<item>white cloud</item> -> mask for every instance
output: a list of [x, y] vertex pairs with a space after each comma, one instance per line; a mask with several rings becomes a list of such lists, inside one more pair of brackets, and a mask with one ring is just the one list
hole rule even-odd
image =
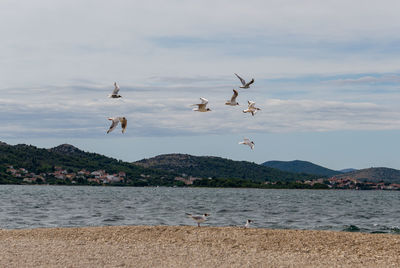
[[328, 81], [329, 83], [333, 83], [341, 85], [352, 84], [376, 84], [389, 83], [393, 83], [400, 84], [400, 76], [398, 75], [381, 75], [379, 76], [364, 76], [356, 78], [351, 78], [332, 80], [334, 81]]
[[[334, 131], [341, 130], [365, 130], [400, 129], [400, 110], [395, 106], [385, 106], [370, 102], [357, 102], [335, 101], [320, 99], [306, 99], [288, 100], [267, 98], [259, 92], [251, 93], [252, 89], [240, 91], [239, 99], [240, 107], [229, 107], [223, 104], [231, 95], [231, 89], [215, 90], [212, 86], [188, 88], [160, 87], [153, 91], [149, 88], [138, 90], [121, 87], [122, 99], [114, 100], [106, 97], [111, 88], [85, 85], [81, 91], [80, 86], [52, 87], [45, 89], [36, 89], [37, 94], [24, 96], [24, 89], [16, 90], [18, 98], [13, 95], [0, 100], [0, 105], [8, 116], [0, 119], [0, 130], [7, 137], [19, 136], [93, 137], [104, 136], [109, 124], [107, 116], [126, 116], [128, 120], [127, 136], [156, 136], [240, 133], [247, 132], [261, 133], [270, 132]], [[193, 112], [190, 104], [199, 102], [198, 97], [208, 97], [212, 112], [202, 113]], [[242, 113], [248, 98], [255, 101], [262, 110], [255, 117]], [[121, 135], [117, 131], [109, 135]]]
[[[382, 1], [366, 5], [364, 1], [249, 1], [162, 1], [143, 2], [118, 0], [112, 2], [103, 0], [91, 1], [6, 1], [0, 2], [0, 35], [6, 37], [0, 44], [0, 73], [1, 110], [4, 116], [0, 119], [0, 129], [5, 135], [92, 136], [103, 135], [108, 126], [107, 116], [126, 115], [129, 119], [127, 135], [188, 135], [247, 131], [262, 132], [318, 131], [353, 129], [399, 129], [398, 93], [382, 84], [399, 82], [399, 56], [397, 35], [400, 23], [399, 1]], [[253, 89], [240, 94], [241, 108], [224, 107], [223, 102], [230, 97], [232, 88], [239, 84], [232, 72], [237, 72], [246, 77], [256, 77]], [[197, 102], [201, 95], [210, 99], [212, 113], [202, 114], [192, 112], [189, 104]], [[253, 118], [240, 112], [248, 98], [254, 98], [263, 110]], [[121, 85], [122, 100], [106, 99], [115, 80]], [[309, 75], [321, 77], [320, 81], [301, 82], [300, 77]], [[292, 82], [271, 83], [273, 78], [286, 79], [295, 77]], [[351, 86], [364, 84], [378, 86], [361, 90]], [[370, 73], [377, 74], [349, 78], [349, 74]], [[329, 80], [331, 74], [337, 74], [339, 79]], [[386, 89], [385, 94], [374, 91]], [[384, 76], [378, 73], [393, 73]]]
[[[397, 13], [400, 5], [397, 1], [382, 1], [366, 5], [364, 1], [284, 1], [253, 1], [246, 3], [239, 1], [169, 1], [133, 2], [120, 0], [114, 1], [52, 1], [46, 0], [26, 1], [0, 1], [0, 34], [7, 37], [0, 45], [2, 63], [0, 83], [4, 85], [13, 85], [22, 87], [64, 83], [73, 79], [87, 79], [104, 83], [115, 80], [128, 83], [140, 83], [149, 77], [164, 75], [171, 76], [219, 76], [238, 71], [273, 77], [314, 73], [325, 74], [330, 73], [393, 72], [398, 71], [399, 52], [395, 50], [400, 19]], [[198, 46], [180, 46], [178, 50], [174, 41], [168, 48], [153, 41], [176, 37], [192, 40]], [[206, 45], [198, 40], [208, 40], [212, 45]]]

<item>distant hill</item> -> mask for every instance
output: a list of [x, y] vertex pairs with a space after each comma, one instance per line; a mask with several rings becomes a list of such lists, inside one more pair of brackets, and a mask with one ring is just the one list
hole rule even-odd
[[5, 170], [7, 166], [11, 165], [17, 168], [24, 168], [31, 172], [38, 174], [44, 172], [49, 172], [53, 171], [55, 166], [59, 166], [66, 169], [76, 172], [83, 169], [90, 171], [99, 170], [104, 170], [110, 173], [117, 173], [121, 171], [125, 172], [127, 176], [133, 180], [140, 178], [142, 174], [149, 176], [147, 181], [156, 180], [158, 185], [163, 185], [163, 182], [160, 183], [159, 179], [164, 178], [173, 181], [174, 175], [169, 172], [145, 168], [102, 155], [94, 153], [85, 152], [71, 145], [65, 144], [49, 149], [38, 148], [34, 146], [22, 144], [16, 145], [10, 145], [0, 142], [0, 176], [7, 177]]
[[355, 171], [357, 171], [357, 169], [352, 168], [349, 168], [340, 170], [338, 171], [342, 173], [347, 173]]
[[91, 172], [97, 170], [104, 170], [109, 174], [124, 172], [126, 173], [126, 181], [131, 185], [141, 186], [160, 185], [172, 186], [183, 182], [176, 181], [175, 177], [180, 176], [184, 173], [190, 176], [202, 178], [229, 179], [241, 180], [240, 184], [244, 185], [243, 181], [250, 181], [257, 182], [260, 186], [266, 181], [290, 181], [316, 179], [318, 176], [290, 173], [244, 161], [237, 161], [216, 157], [201, 156], [203, 157], [180, 154], [176, 154], [162, 155], [132, 163], [126, 162], [94, 153], [85, 152], [69, 144], [63, 144], [53, 148], [49, 149], [38, 148], [34, 146], [22, 144], [16, 145], [9, 145], [0, 141], [0, 183], [17, 183], [22, 182], [22, 178], [11, 177], [6, 171], [9, 165], [17, 169], [23, 168], [35, 174], [48, 173], [54, 172], [57, 166], [67, 170], [68, 173], [74, 173], [84, 169]]
[[314, 175], [297, 174], [291, 173], [245, 161], [235, 161], [219, 157], [205, 156], [195, 156], [184, 154], [167, 154], [141, 160], [133, 163], [139, 166], [172, 172], [181, 174], [185, 174], [197, 177], [226, 178], [233, 178], [260, 181], [283, 181], [306, 180], [319, 177]]
[[400, 170], [382, 167], [378, 167], [376, 168], [371, 168], [363, 169], [343, 174], [334, 176], [334, 177], [339, 178], [343, 178], [356, 179], [365, 182], [379, 182], [396, 183], [400, 183]]
[[83, 151], [72, 145], [68, 144], [63, 144], [56, 147], [50, 149], [48, 150], [52, 152], [59, 153], [69, 155], [75, 155], [73, 156], [80, 155], [85, 155], [89, 153]]
[[295, 173], [298, 173], [313, 174], [321, 176], [329, 176], [327, 177], [333, 176], [339, 174], [341, 174], [341, 172], [329, 169], [315, 164], [307, 161], [295, 160], [293, 161], [268, 161], [262, 164], [263, 165], [271, 168], [275, 168], [283, 171]]

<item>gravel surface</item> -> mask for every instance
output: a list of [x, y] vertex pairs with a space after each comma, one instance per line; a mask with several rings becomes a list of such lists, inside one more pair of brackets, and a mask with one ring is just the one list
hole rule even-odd
[[0, 267], [400, 267], [400, 235], [355, 233], [324, 231], [254, 229], [247, 229], [236, 227], [206, 227], [178, 226], [116, 226], [112, 227], [56, 228], [13, 230], [0, 230]]

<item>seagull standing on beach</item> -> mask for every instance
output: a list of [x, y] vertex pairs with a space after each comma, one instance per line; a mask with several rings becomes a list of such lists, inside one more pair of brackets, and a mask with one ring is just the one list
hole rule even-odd
[[240, 82], [241, 80], [242, 86], [239, 87], [245, 89], [249, 88], [252, 83], [254, 83], [254, 77], [250, 82], [246, 83], [246, 81], [238, 75], [239, 74], [233, 73], [239, 78]]
[[255, 102], [251, 101], [248, 101], [248, 108], [245, 110], [243, 110], [243, 113], [251, 113], [253, 117], [257, 112], [258, 111], [262, 109], [255, 107]]
[[233, 95], [231, 98], [231, 100], [226, 100], [228, 101], [224, 104], [226, 105], [235, 106], [240, 104], [236, 101], [237, 95], [238, 97], [238, 93], [234, 88], [233, 90], [234, 94]]
[[198, 226], [199, 227], [200, 227], [200, 223], [201, 223], [207, 220], [207, 217], [211, 215], [206, 213], [202, 215], [194, 215], [187, 213], [186, 214], [187, 216], [191, 218], [195, 221], [197, 222]]
[[246, 221], [245, 227], [244, 225], [245, 228], [249, 228], [250, 227], [250, 223], [251, 223], [255, 222], [249, 219]]
[[250, 147], [253, 151], [255, 145], [253, 141], [251, 141], [247, 138], [243, 138], [245, 139], [237, 144], [242, 144], [250, 146]]
[[193, 111], [203, 112], [207, 112], [212, 110], [208, 108], [206, 108], [207, 103], [208, 105], [208, 100], [204, 98], [200, 97], [202, 98], [200, 98], [201, 102], [200, 104], [194, 104], [191, 106], [198, 106], [198, 107], [193, 109]]
[[112, 93], [112, 94], [109, 95], [109, 98], [121, 98], [122, 96], [118, 94], [118, 93], [120, 89], [116, 82], [114, 82], [114, 89]]
[[114, 130], [118, 125], [119, 121], [120, 123], [121, 121], [122, 133], [126, 133], [125, 132], [127, 125], [127, 119], [124, 117], [111, 117], [107, 119], [112, 121], [112, 123], [108, 131], [107, 130], [107, 134]]

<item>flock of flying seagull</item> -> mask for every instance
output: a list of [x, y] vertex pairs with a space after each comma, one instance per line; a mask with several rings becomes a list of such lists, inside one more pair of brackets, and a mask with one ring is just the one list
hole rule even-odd
[[[122, 133], [125, 133], [127, 125], [127, 119], [124, 117], [111, 117], [107, 119], [113, 122], [107, 132], [108, 134], [115, 129], [120, 122], [122, 129]], [[201, 103], [191, 105], [194, 106], [198, 106], [192, 110], [194, 111], [201, 112], [208, 112], [212, 110], [207, 107], [208, 101], [206, 98], [200, 97]], [[255, 106], [256, 103], [252, 101], [248, 101], [248, 108], [242, 111], [245, 113], [249, 113], [253, 116], [261, 109]], [[225, 105], [236, 106], [240, 104], [235, 100], [238, 96], [238, 91], [233, 88], [233, 94], [230, 100], [226, 101]], [[251, 81], [247, 82], [242, 78], [238, 74], [234, 73], [241, 82], [242, 86], [239, 88], [246, 89], [250, 88], [250, 85], [254, 83], [254, 77]], [[120, 98], [122, 97], [119, 93], [120, 88], [116, 82], [114, 82], [114, 88], [113, 92], [109, 96], [109, 98]], [[252, 149], [254, 149], [255, 143], [248, 138], [244, 138], [239, 144], [247, 145]]]
[[[124, 117], [111, 117], [107, 119], [113, 122], [107, 132], [108, 133], [112, 132], [121, 122], [122, 133], [125, 133], [127, 125], [127, 119]], [[208, 101], [206, 98], [200, 97], [201, 103], [191, 105], [194, 106], [198, 106], [192, 110], [194, 111], [201, 112], [208, 112], [212, 109], [207, 108]], [[255, 106], [255, 102], [249, 100], [247, 109], [243, 110], [243, 113], [249, 113], [253, 116], [261, 109]], [[189, 217], [196, 221], [199, 227], [202, 222], [206, 221], [208, 216], [211, 216], [206, 213], [202, 215], [194, 215], [186, 213]], [[230, 100], [226, 101], [225, 105], [236, 106], [240, 104], [235, 100], [238, 96], [238, 91], [233, 88], [233, 94]], [[246, 89], [250, 88], [250, 85], [254, 83], [254, 77], [251, 81], [247, 82], [237, 74], [234, 73], [241, 82], [242, 86], [239, 88]], [[114, 88], [113, 92], [109, 96], [109, 98], [120, 98], [122, 97], [119, 93], [120, 88], [116, 82], [114, 82]], [[248, 145], [252, 149], [254, 149], [255, 143], [246, 137], [244, 140], [238, 143], [241, 144]], [[250, 223], [254, 222], [251, 220], [247, 220], [244, 226], [246, 228], [250, 228]]]

